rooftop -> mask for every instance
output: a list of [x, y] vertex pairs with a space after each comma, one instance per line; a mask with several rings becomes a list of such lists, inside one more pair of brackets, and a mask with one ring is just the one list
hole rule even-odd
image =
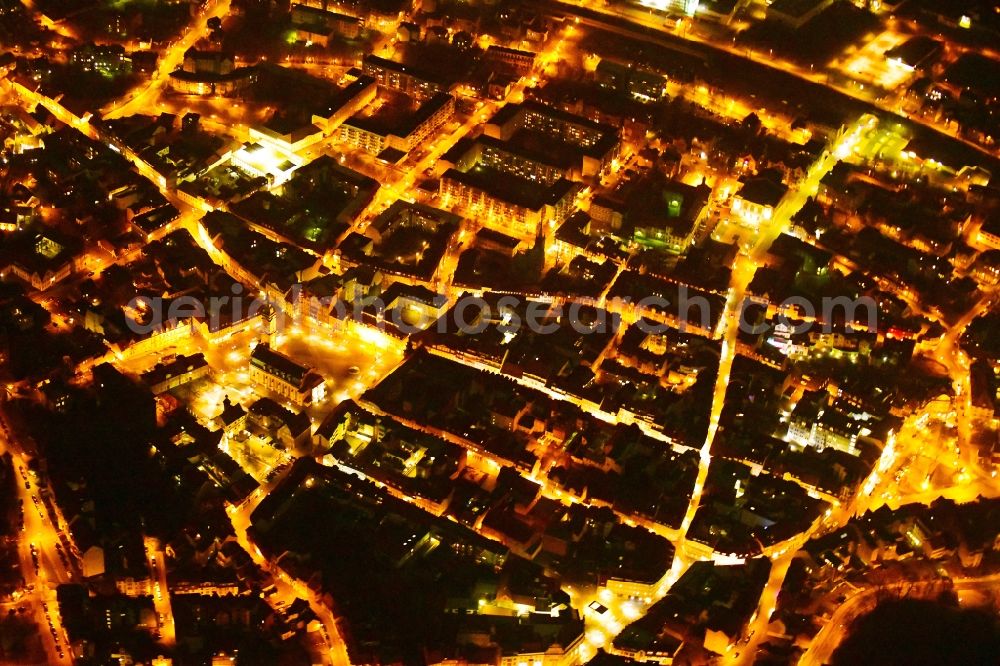
[[897, 60], [910, 67], [915, 67], [919, 66], [940, 52], [942, 48], [942, 43], [926, 35], [919, 35], [910, 38], [903, 43], [885, 52], [885, 57]]
[[268, 372], [278, 374], [288, 379], [292, 385], [301, 385], [310, 371], [307, 367], [302, 365], [285, 355], [271, 349], [265, 342], [256, 346], [251, 354], [251, 363]]
[[445, 78], [430, 70], [425, 69], [404, 64], [393, 60], [369, 54], [366, 54], [363, 59], [363, 63], [365, 67], [372, 67], [402, 73], [428, 82], [446, 86], [450, 84]]
[[765, 177], [755, 177], [746, 180], [743, 186], [739, 191], [737, 195], [744, 200], [764, 206], [776, 206], [786, 194], [788, 190], [787, 186]]

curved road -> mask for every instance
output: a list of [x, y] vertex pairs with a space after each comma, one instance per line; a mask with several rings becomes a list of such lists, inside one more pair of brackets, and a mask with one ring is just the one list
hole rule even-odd
[[[903, 582], [862, 590], [850, 597], [841, 604], [827, 623], [815, 637], [799, 662], [800, 666], [828, 664], [833, 652], [845, 637], [852, 622], [861, 615], [870, 610], [870, 604], [879, 593], [910, 588], [910, 595], [919, 590], [924, 596], [946, 583], [942, 579], [933, 581]], [[971, 590], [1000, 590], [1000, 574], [993, 574], [988, 576], [964, 578], [953, 581], [953, 588], [956, 592]]]

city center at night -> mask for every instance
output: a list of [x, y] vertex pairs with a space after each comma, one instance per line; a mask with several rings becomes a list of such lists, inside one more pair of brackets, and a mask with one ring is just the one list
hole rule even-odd
[[996, 666], [1000, 652], [1000, 1], [983, 0], [0, 0], [0, 666], [623, 666]]

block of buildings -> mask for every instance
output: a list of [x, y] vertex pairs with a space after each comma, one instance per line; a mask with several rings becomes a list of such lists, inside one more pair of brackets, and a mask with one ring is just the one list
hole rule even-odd
[[864, 441], [880, 446], [891, 436], [886, 429], [892, 426], [892, 420], [883, 421], [862, 408], [842, 400], [836, 400], [824, 392], [805, 394], [794, 407], [788, 421], [787, 441], [798, 447], [811, 447], [820, 451], [829, 448], [856, 456], [860, 452], [859, 444]]
[[412, 113], [396, 119], [383, 115], [356, 115], [345, 121], [340, 127], [340, 139], [346, 143], [376, 155], [382, 155], [384, 151], [393, 151], [385, 154], [387, 161], [393, 162], [423, 143], [435, 130], [450, 119], [454, 113], [455, 100], [449, 93], [438, 93], [425, 101]]
[[620, 133], [617, 128], [590, 120], [531, 100], [518, 104], [508, 104], [495, 114], [484, 127], [484, 135], [513, 145], [511, 151], [536, 149], [536, 153], [545, 150], [558, 151], [561, 145], [566, 147], [561, 151], [570, 154], [577, 152], [579, 161], [579, 178], [587, 178], [601, 175], [607, 171], [619, 154], [620, 144]]
[[356, 114], [368, 105], [375, 99], [377, 92], [377, 83], [374, 77], [362, 75], [335, 94], [332, 98], [313, 111], [311, 122], [323, 129], [324, 133], [329, 134], [339, 127], [345, 120]]
[[494, 168], [478, 164], [466, 172], [453, 168], [447, 170], [440, 181], [440, 194], [446, 206], [455, 206], [475, 217], [486, 227], [530, 243], [546, 230], [546, 225], [560, 221], [573, 211], [576, 194], [579, 190], [580, 184], [561, 178], [548, 185], [520, 178]]
[[70, 277], [77, 268], [78, 258], [82, 245], [79, 239], [67, 236], [54, 229], [40, 228], [34, 232], [28, 227], [17, 232], [19, 241], [30, 247], [32, 251], [25, 251], [13, 258], [7, 266], [0, 265], [0, 276], [9, 273], [39, 291], [45, 290]]
[[611, 193], [595, 197], [589, 212], [594, 221], [641, 246], [668, 251], [675, 254], [683, 253], [694, 240], [711, 191], [707, 186], [690, 186], [680, 182], [665, 180], [661, 177], [651, 176], [627, 182]]
[[928, 36], [920, 35], [909, 38], [901, 44], [885, 52], [885, 57], [891, 61], [910, 71], [920, 70], [925, 72], [934, 63], [943, 51], [942, 43]]
[[624, 63], [606, 58], [602, 58], [595, 69], [595, 79], [601, 87], [620, 92], [625, 92], [639, 99], [654, 100], [661, 99], [665, 93], [666, 76], [632, 63]]
[[90, 42], [72, 50], [70, 54], [70, 62], [78, 66], [85, 71], [95, 71], [110, 75], [125, 74], [132, 72], [132, 64], [131, 59], [125, 51], [123, 46], [118, 44], [96, 45]]
[[981, 245], [992, 250], [1000, 250], [1000, 215], [994, 215], [983, 222], [979, 227], [976, 237], [976, 241]]
[[303, 447], [311, 441], [311, 421], [305, 413], [291, 411], [273, 400], [265, 397], [254, 402], [248, 409], [244, 427], [251, 433], [268, 439], [273, 442], [277, 442], [280, 448], [290, 450]]

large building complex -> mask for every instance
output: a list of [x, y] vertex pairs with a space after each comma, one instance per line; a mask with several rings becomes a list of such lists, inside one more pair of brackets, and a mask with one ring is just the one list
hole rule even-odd
[[566, 179], [559, 179], [548, 185], [525, 180], [506, 172], [482, 165], [478, 165], [465, 172], [451, 168], [441, 177], [440, 192], [446, 205], [452, 205], [481, 221], [485, 227], [497, 230], [526, 241], [531, 241], [548, 230], [550, 224], [564, 219], [572, 210], [578, 185]]
[[612, 128], [534, 101], [520, 104], [508, 104], [485, 124], [483, 134], [445, 156], [445, 162], [451, 166], [441, 179], [441, 194], [447, 202], [452, 202], [473, 214], [482, 213], [484, 225], [526, 240], [551, 231], [551, 225], [562, 221], [571, 212], [581, 182], [592, 182], [609, 171], [617, 157], [620, 146], [619, 132]]
[[254, 81], [255, 71], [254, 67], [236, 67], [232, 54], [219, 51], [203, 51], [192, 48], [185, 52], [182, 67], [170, 73], [169, 83], [172, 89], [179, 93], [204, 96], [218, 95], [223, 96], [234, 96], [245, 90]]
[[542, 137], [542, 143], [547, 142], [553, 149], [561, 144], [574, 148], [579, 154], [579, 177], [599, 176], [608, 170], [618, 155], [620, 147], [620, 132], [613, 127], [592, 121], [537, 102], [528, 101], [521, 104], [508, 104], [485, 124], [484, 131], [486, 135], [502, 141], [518, 143], [518, 138], [525, 134]]

